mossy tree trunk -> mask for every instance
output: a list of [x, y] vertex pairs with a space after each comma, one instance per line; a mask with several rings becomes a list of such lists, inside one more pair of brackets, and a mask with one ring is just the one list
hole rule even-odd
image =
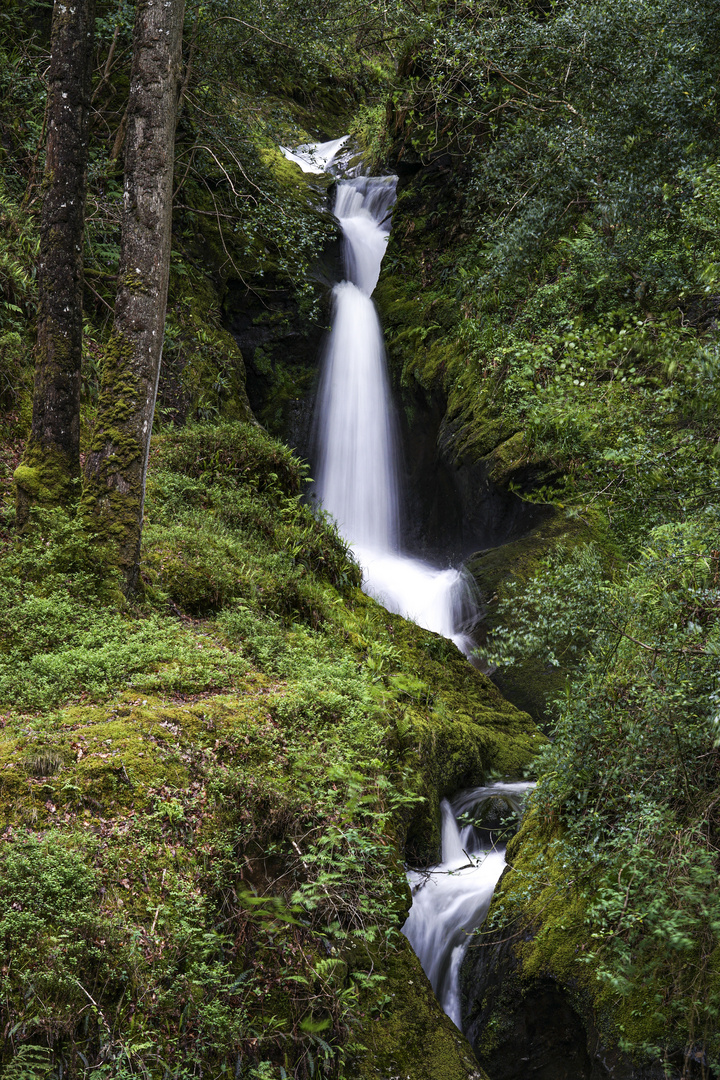
[[83, 273], [82, 243], [87, 182], [88, 124], [96, 0], [56, 0], [52, 17], [51, 57], [48, 81], [48, 131], [40, 229], [38, 335], [31, 431], [21, 463], [15, 473], [19, 525], [25, 524], [32, 504], [57, 505], [71, 502], [80, 476], [79, 432]]
[[83, 493], [83, 513], [92, 520], [93, 530], [116, 548], [127, 593], [137, 587], [147, 462], [162, 354], [170, 260], [174, 147], [180, 77], [184, 0], [139, 0], [136, 13], [125, 147], [124, 200], [119, 277], [112, 334], [105, 354], [96, 427], [86, 463]]

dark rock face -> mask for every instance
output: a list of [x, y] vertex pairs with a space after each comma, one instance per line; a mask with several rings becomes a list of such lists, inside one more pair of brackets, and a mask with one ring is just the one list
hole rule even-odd
[[552, 512], [549, 507], [525, 502], [517, 495], [494, 483], [490, 475], [493, 467], [488, 460], [463, 458], [457, 462], [441, 443], [446, 405], [440, 394], [425, 400], [396, 394], [400, 456], [400, 470], [405, 498], [404, 515], [404, 542], [411, 551], [439, 560], [458, 561], [477, 551], [495, 547], [526, 536]]
[[483, 1056], [484, 1064], [495, 1080], [598, 1080], [607, 1080], [611, 1075], [600, 1061], [591, 1059], [587, 1049], [587, 1037], [582, 1021], [558, 987], [550, 981], [536, 985], [521, 999], [508, 1024], [506, 1037], [497, 1049]]
[[261, 297], [238, 285], [230, 290], [225, 302], [226, 317], [229, 329], [239, 346], [246, 364], [246, 388], [251, 407], [258, 420], [275, 436], [283, 438], [301, 457], [307, 458], [311, 455], [312, 407], [319, 356], [327, 329], [322, 323], [310, 323], [300, 315], [294, 298], [286, 289]]
[[684, 1061], [681, 1051], [669, 1063], [672, 1070], [669, 1075], [660, 1061], [634, 1061], [619, 1049], [614, 1038], [595, 1014], [587, 995], [576, 988], [563, 986], [550, 976], [521, 980], [519, 962], [514, 951], [519, 939], [506, 929], [483, 935], [482, 944], [469, 947], [461, 972], [461, 987], [463, 1003], [463, 1030], [481, 1065], [494, 1080], [680, 1080], [713, 1080], [714, 1076], [699, 1059]]
[[320, 312], [314, 318], [301, 309], [295, 294], [277, 275], [266, 274], [261, 288], [251, 288], [235, 278], [229, 282], [223, 305], [224, 323], [241, 350], [246, 368], [246, 389], [254, 416], [275, 436], [281, 438], [304, 459], [312, 460], [314, 398], [322, 352], [330, 322], [332, 286], [342, 278], [341, 242], [339, 236], [326, 249], [311, 273]]

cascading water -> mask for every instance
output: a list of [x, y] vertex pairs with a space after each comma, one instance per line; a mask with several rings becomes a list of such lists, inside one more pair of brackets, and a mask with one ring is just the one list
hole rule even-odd
[[[372, 299], [386, 247], [397, 178], [358, 176], [338, 182], [335, 212], [344, 236], [345, 280], [335, 287], [332, 331], [326, 353], [320, 389], [317, 422], [319, 450], [316, 493], [324, 508], [333, 516], [363, 569], [363, 588], [388, 609], [453, 640], [467, 654], [473, 646], [467, 630], [476, 619], [477, 607], [470, 579], [461, 569], [441, 569], [403, 553], [400, 540], [399, 497], [393, 417], [381, 326]], [[344, 140], [315, 147], [303, 147], [294, 153], [314, 169], [321, 160], [328, 169]]]
[[[363, 569], [363, 588], [386, 608], [452, 640], [467, 654], [473, 649], [469, 631], [477, 617], [477, 605], [469, 578], [461, 570], [438, 568], [402, 552], [394, 425], [381, 326], [371, 297], [377, 283], [389, 233], [397, 178], [354, 176], [339, 181], [334, 210], [343, 232], [345, 279], [334, 288], [333, 324], [322, 373], [317, 420], [319, 451], [316, 494], [337, 523]], [[442, 863], [428, 872], [409, 872], [414, 901], [403, 931], [411, 943], [445, 1012], [460, 1026], [459, 970], [471, 933], [485, 918], [496, 883], [505, 865], [503, 850], [483, 850], [483, 840], [473, 825], [459, 827], [456, 818], [486, 801], [501, 797], [512, 804], [529, 785], [520, 783], [473, 789], [443, 803]], [[335, 165], [347, 139], [281, 151], [306, 172], [338, 171]]]
[[462, 791], [450, 801], [442, 800], [441, 863], [427, 872], [409, 871], [408, 877], [413, 897], [412, 907], [403, 929], [421, 963], [444, 1010], [457, 1026], [461, 1027], [459, 984], [459, 972], [472, 932], [482, 924], [489, 908], [495, 886], [505, 866], [504, 849], [488, 847], [488, 840], [482, 837], [473, 824], [459, 824], [457, 819], [495, 800], [502, 801], [519, 815], [523, 794], [533, 785], [520, 782], [495, 784]]
[[280, 150], [286, 158], [299, 166], [303, 172], [309, 173], [320, 174], [327, 171], [328, 167], [348, 140], [349, 136], [344, 137], [319, 144], [307, 144], [297, 147], [294, 151], [281, 145]]

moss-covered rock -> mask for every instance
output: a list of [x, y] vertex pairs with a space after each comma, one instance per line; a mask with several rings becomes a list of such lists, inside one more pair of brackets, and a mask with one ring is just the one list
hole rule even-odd
[[163, 354], [156, 409], [163, 423], [183, 424], [190, 420], [217, 418], [248, 421], [253, 419], [247, 396], [244, 358], [234, 338], [222, 324], [221, 296], [224, 288], [194, 267], [179, 263], [171, 270], [170, 285]]
[[487, 1075], [478, 1065], [465, 1039], [453, 1023], [439, 1008], [428, 980], [409, 944], [399, 944], [386, 968], [387, 974], [382, 996], [377, 1003], [363, 1035], [366, 1051], [357, 1061], [354, 1076], [359, 1080], [386, 1080], [399, 1076], [406, 1080], [487, 1080]]
[[452, 643], [395, 618], [387, 625], [401, 650], [404, 671], [388, 679], [389, 689], [403, 710], [397, 722], [398, 749], [413, 770], [419, 790], [425, 800], [409, 824], [404, 848], [412, 865], [428, 865], [438, 862], [440, 850], [440, 800], [460, 789], [484, 783], [491, 775], [515, 779], [521, 776], [542, 744], [542, 739], [530, 718], [510, 705], [483, 674], [472, 667]]
[[495, 1080], [525, 1080], [526, 1076], [559, 1080], [656, 1080], [683, 1075], [681, 1047], [674, 1048], [663, 1062], [650, 1055], [635, 1060], [620, 1048], [624, 1035], [649, 1046], [672, 1043], [672, 1034], [653, 1024], [640, 986], [627, 1000], [602, 990], [586, 960], [587, 939], [586, 902], [592, 888], [589, 882], [574, 888], [564, 861], [555, 857], [554, 834], [532, 812], [507, 848], [508, 867], [497, 887], [488, 918], [489, 929], [480, 929], [468, 951], [461, 972], [464, 1028], [479, 1060]]
[[[570, 514], [559, 508], [546, 507], [545, 519], [525, 536], [494, 548], [476, 553], [467, 564], [480, 590], [484, 603], [482, 630], [483, 639], [501, 623], [497, 611], [499, 603], [509, 597], [508, 586], [520, 587], [538, 573], [544, 559], [551, 555], [565, 556], [581, 544], [596, 543], [609, 564], [615, 551], [604, 521], [599, 514]], [[492, 679], [506, 697], [518, 707], [525, 710], [538, 722], [547, 717], [547, 703], [561, 692], [568, 674], [567, 668], [541, 664], [534, 659], [493, 671]], [[511, 615], [506, 612], [502, 618], [503, 625], [511, 625]]]

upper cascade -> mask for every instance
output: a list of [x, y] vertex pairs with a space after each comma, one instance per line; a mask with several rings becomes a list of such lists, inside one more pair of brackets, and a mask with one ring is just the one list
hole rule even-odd
[[338, 187], [335, 206], [335, 214], [341, 226], [344, 237], [344, 258], [346, 278], [367, 296], [371, 296], [377, 284], [390, 230], [392, 207], [396, 198], [397, 176], [382, 177], [359, 177], [340, 183]]
[[349, 139], [349, 135], [337, 139], [318, 144], [305, 144], [297, 147], [294, 151], [281, 145], [279, 148], [285, 157], [299, 166], [304, 173], [321, 174], [330, 170], [330, 166], [340, 151]]
[[363, 588], [389, 610], [453, 640], [467, 655], [474, 646], [468, 632], [476, 619], [478, 607], [471, 580], [463, 570], [436, 567], [405, 553], [401, 542], [400, 501], [394, 417], [381, 326], [371, 298], [377, 284], [391, 228], [392, 209], [396, 199], [397, 176], [357, 176], [357, 158], [344, 138], [283, 153], [307, 172], [328, 171], [338, 176], [334, 212], [343, 233], [344, 280], [333, 288], [333, 324], [323, 364], [316, 422], [319, 455], [316, 492], [325, 510], [332, 515], [363, 569]]

